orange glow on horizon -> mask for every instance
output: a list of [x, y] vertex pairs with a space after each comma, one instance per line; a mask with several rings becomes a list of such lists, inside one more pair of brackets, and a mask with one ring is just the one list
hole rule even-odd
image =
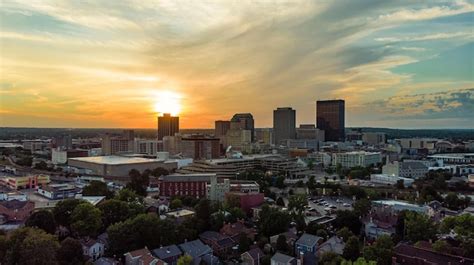
[[181, 110], [181, 100], [182, 96], [179, 94], [175, 92], [169, 91], [161, 91], [156, 93], [154, 100], [155, 100], [154, 103], [153, 107], [154, 111], [158, 113], [158, 114], [169, 113], [173, 116], [177, 116], [180, 114]]

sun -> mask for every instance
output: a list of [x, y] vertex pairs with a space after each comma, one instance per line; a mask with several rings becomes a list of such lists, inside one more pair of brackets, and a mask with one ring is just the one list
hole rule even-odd
[[179, 114], [181, 110], [181, 95], [177, 93], [169, 91], [161, 91], [156, 93], [154, 106], [154, 110], [155, 112], [163, 114], [164, 113], [168, 113], [174, 116], [180, 115]]

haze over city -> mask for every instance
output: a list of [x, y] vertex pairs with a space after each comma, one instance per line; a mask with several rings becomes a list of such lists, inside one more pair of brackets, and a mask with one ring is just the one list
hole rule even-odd
[[0, 2], [0, 127], [69, 127], [156, 128], [156, 115], [166, 112], [180, 116], [181, 128], [213, 128], [215, 120], [230, 119], [234, 113], [252, 112], [256, 127], [272, 127], [272, 109], [290, 106], [297, 111], [297, 123], [315, 123], [315, 100], [343, 98], [346, 104], [346, 127], [359, 126], [405, 128], [472, 128], [474, 123], [473, 18], [474, 5], [472, 1], [270, 1], [95, 1], [4, 1]]

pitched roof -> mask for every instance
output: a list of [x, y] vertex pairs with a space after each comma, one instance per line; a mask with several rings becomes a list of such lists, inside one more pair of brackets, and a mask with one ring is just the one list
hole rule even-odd
[[157, 257], [161, 259], [166, 259], [172, 257], [179, 256], [183, 253], [182, 252], [177, 245], [170, 245], [168, 246], [167, 246], [159, 248], [152, 250], [152, 254]]
[[444, 264], [459, 265], [470, 264], [474, 263], [474, 259], [471, 259], [463, 257], [450, 255], [432, 250], [420, 248], [411, 245], [400, 243], [394, 249], [394, 253], [397, 257], [397, 261], [402, 262], [405, 264], [420, 264], [418, 261], [425, 261], [421, 264]]
[[28, 204], [33, 204], [32, 202], [28, 201], [22, 201], [14, 199], [15, 200], [8, 201], [4, 201], [0, 202], [0, 205], [4, 206], [4, 207], [9, 209], [11, 210], [20, 209], [24, 207]]
[[194, 258], [202, 256], [205, 254], [212, 253], [212, 249], [207, 245], [203, 244], [201, 240], [197, 239], [197, 240], [186, 242], [182, 244], [178, 245], [178, 246], [184, 253], [188, 254]]
[[248, 251], [244, 253], [248, 253], [251, 256], [254, 261], [256, 261], [264, 256], [264, 254], [262, 250], [260, 248], [256, 247], [256, 248], [251, 249]]
[[207, 240], [214, 241], [219, 245], [225, 247], [231, 246], [234, 244], [234, 240], [227, 236], [214, 231], [206, 231], [202, 233], [199, 236], [201, 240]]
[[283, 263], [288, 263], [294, 260], [296, 258], [280, 253], [281, 252], [277, 252], [272, 256], [271, 260], [276, 262]]
[[311, 247], [316, 245], [318, 241], [322, 239], [322, 238], [317, 236], [305, 233], [296, 241], [296, 244], [307, 246], [311, 246]]
[[317, 250], [322, 253], [325, 252], [333, 252], [341, 255], [343, 252], [345, 245], [345, 244], [342, 239], [336, 236], [333, 236], [319, 246]]

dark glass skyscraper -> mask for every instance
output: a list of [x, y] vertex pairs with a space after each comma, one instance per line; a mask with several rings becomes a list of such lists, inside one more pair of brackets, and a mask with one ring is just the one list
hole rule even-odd
[[296, 111], [288, 106], [284, 108], [277, 108], [273, 113], [273, 137], [275, 145], [279, 145], [282, 140], [291, 139], [296, 139]]
[[316, 118], [317, 128], [325, 131], [325, 141], [344, 141], [345, 135], [345, 100], [325, 100], [323, 101], [316, 101]]
[[255, 132], [254, 125], [254, 119], [251, 113], [237, 113], [232, 117], [231, 122], [231, 127], [229, 128], [233, 129], [250, 130], [251, 132], [251, 139], [253, 143], [255, 135], [254, 137]]
[[179, 117], [175, 116], [171, 116], [171, 114], [165, 113], [164, 112], [163, 116], [159, 116], [158, 119], [158, 140], [163, 140], [164, 135], [165, 136], [173, 136], [176, 134], [174, 133], [179, 133]]

